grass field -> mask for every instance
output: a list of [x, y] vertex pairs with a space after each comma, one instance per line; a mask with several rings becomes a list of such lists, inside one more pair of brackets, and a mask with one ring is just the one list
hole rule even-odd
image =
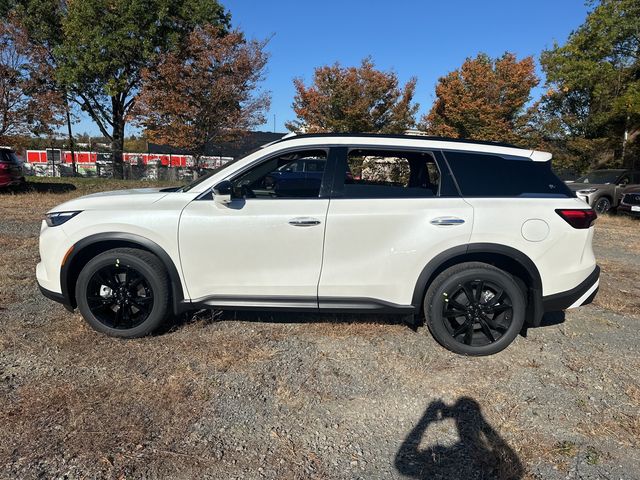
[[640, 327], [640, 221], [608, 215], [598, 219], [594, 244], [602, 274], [601, 290], [594, 305], [545, 319], [545, 326], [530, 330], [503, 353], [487, 358], [465, 358], [449, 354], [428, 337], [388, 316], [200, 312], [162, 335], [130, 341], [108, 338], [89, 329], [81, 317], [41, 297], [34, 280], [39, 227], [44, 211], [78, 195], [104, 190], [156, 186], [147, 182], [107, 181], [100, 179], [36, 179], [27, 193], [0, 193], [0, 478], [376, 478], [555, 479], [640, 478], [640, 360], [638, 342]]

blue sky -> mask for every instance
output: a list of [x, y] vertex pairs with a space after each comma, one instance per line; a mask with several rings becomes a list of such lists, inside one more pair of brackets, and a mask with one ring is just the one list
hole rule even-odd
[[[583, 23], [588, 10], [583, 0], [451, 0], [447, 1], [417, 0], [341, 0], [308, 1], [278, 0], [263, 1], [239, 0], [220, 0], [231, 13], [233, 25], [243, 30], [249, 38], [264, 39], [272, 36], [267, 48], [271, 56], [263, 88], [272, 92], [272, 104], [268, 122], [260, 129], [273, 131], [273, 115], [276, 114], [276, 131], [285, 131], [284, 122], [295, 117], [291, 107], [294, 94], [292, 79], [299, 76], [309, 83], [315, 67], [338, 61], [344, 65], [356, 65], [365, 57], [370, 55], [379, 69], [395, 71], [403, 82], [415, 75], [418, 79], [416, 100], [420, 105], [420, 116], [429, 109], [434, 99], [434, 88], [438, 78], [461, 65], [465, 58], [483, 52], [495, 57], [509, 50], [519, 57], [532, 55], [537, 59], [542, 50], [553, 46], [554, 41], [564, 43], [569, 33]], [[76, 131], [97, 134], [97, 129], [89, 119], [83, 118]], [[135, 132], [129, 127], [128, 134]]]

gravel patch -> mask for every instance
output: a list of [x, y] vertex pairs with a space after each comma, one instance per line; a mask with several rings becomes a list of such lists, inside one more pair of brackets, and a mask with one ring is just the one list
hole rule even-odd
[[[201, 312], [162, 335], [130, 341], [108, 338], [89, 329], [77, 313], [72, 314], [38, 294], [33, 275], [37, 254], [38, 216], [32, 211], [26, 221], [0, 219], [0, 245], [4, 249], [0, 270], [0, 478], [74, 478], [385, 479], [389, 478], [464, 479], [640, 479], [640, 390], [639, 319], [632, 309], [606, 308], [606, 302], [546, 318], [544, 327], [530, 329], [503, 353], [486, 358], [464, 358], [445, 351], [427, 335], [394, 317]], [[638, 273], [637, 253], [596, 232], [596, 249], [613, 293], [619, 280], [629, 292], [629, 271]], [[625, 229], [624, 242], [640, 238], [638, 223], [616, 223], [614, 228]], [[43, 212], [59, 201], [55, 194], [39, 194], [39, 207]], [[5, 208], [17, 208], [17, 196], [3, 199]], [[28, 206], [30, 193], [19, 204]], [[606, 217], [597, 228], [607, 229]]]

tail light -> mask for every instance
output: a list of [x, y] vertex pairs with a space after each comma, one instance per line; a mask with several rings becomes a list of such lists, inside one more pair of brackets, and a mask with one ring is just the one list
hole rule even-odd
[[587, 229], [591, 227], [597, 218], [596, 212], [592, 209], [556, 209], [555, 212], [574, 228], [579, 229]]

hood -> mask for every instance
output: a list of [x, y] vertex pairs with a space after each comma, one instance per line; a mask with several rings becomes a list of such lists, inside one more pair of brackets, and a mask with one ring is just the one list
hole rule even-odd
[[54, 212], [81, 210], [120, 209], [127, 208], [140, 208], [141, 206], [153, 204], [170, 193], [159, 188], [142, 188], [140, 189], [120, 190], [95, 193], [77, 198], [54, 207], [49, 213]]
[[568, 182], [567, 187], [573, 191], [575, 191], [593, 188], [599, 189], [603, 189], [610, 188], [612, 184], [601, 184], [579, 183], [569, 183]]

